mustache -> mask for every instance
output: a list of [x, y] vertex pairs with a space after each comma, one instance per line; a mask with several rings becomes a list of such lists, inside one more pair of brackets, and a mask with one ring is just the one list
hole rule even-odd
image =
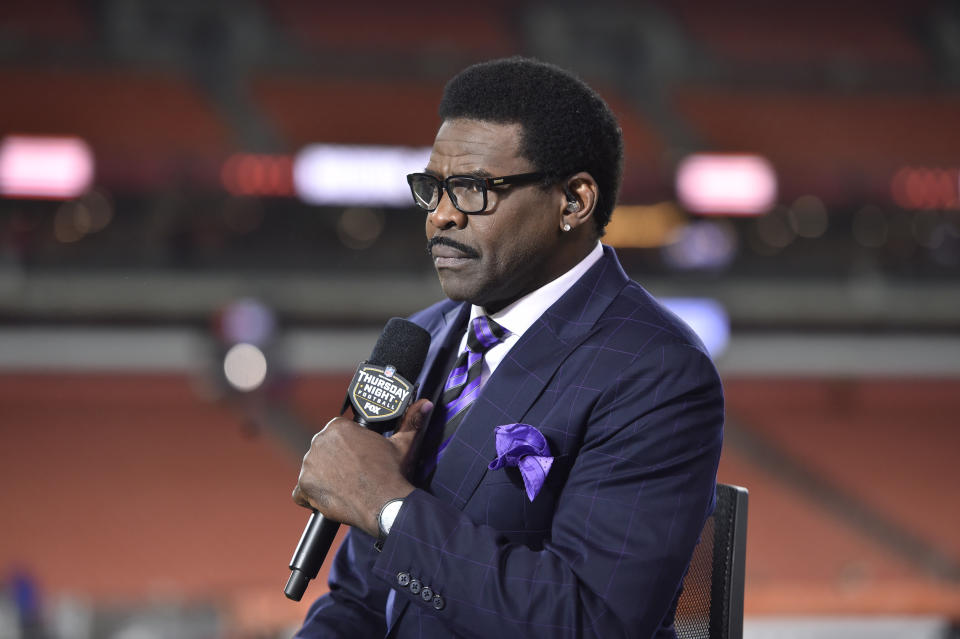
[[435, 235], [428, 240], [426, 250], [427, 254], [432, 256], [432, 250], [434, 246], [443, 245], [453, 248], [459, 251], [469, 258], [478, 258], [479, 255], [475, 249], [459, 242], [443, 236]]

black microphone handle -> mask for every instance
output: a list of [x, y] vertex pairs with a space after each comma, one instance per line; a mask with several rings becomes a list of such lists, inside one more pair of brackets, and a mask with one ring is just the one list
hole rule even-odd
[[[337, 533], [341, 523], [331, 519], [325, 518], [319, 511], [314, 510], [306, 526], [289, 565], [291, 571], [284, 590], [285, 597], [295, 601], [300, 601], [310, 581], [316, 578]], [[354, 420], [362, 426], [367, 427], [369, 423], [361, 417], [355, 415]]]
[[310, 581], [316, 578], [340, 526], [340, 522], [325, 518], [319, 511], [314, 511], [306, 526], [289, 565], [291, 572], [284, 590], [286, 597], [295, 601], [300, 601]]

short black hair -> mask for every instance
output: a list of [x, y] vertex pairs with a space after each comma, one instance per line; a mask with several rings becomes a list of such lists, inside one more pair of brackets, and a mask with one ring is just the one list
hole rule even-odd
[[445, 87], [439, 110], [441, 120], [462, 118], [502, 123], [519, 123], [523, 130], [519, 151], [538, 171], [546, 173], [551, 184], [561, 181], [580, 171], [588, 172], [597, 182], [599, 189], [598, 201], [593, 215], [599, 236], [603, 234], [616, 202], [622, 175], [623, 142], [620, 127], [611, 109], [595, 91], [575, 75], [557, 66], [534, 59], [517, 56], [484, 62], [468, 67], [450, 80]]

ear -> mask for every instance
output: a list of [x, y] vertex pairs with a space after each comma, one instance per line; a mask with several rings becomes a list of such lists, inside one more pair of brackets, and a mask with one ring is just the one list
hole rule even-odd
[[580, 172], [571, 176], [562, 183], [562, 197], [561, 218], [559, 225], [561, 229], [565, 229], [568, 224], [571, 231], [585, 224], [593, 225], [592, 216], [597, 203], [599, 190], [596, 181], [588, 172]]

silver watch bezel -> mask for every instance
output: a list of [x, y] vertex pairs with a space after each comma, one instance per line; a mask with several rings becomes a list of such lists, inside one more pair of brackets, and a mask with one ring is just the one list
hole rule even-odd
[[403, 503], [404, 498], [396, 498], [388, 501], [382, 506], [378, 515], [378, 523], [380, 538], [383, 539], [388, 535]]

